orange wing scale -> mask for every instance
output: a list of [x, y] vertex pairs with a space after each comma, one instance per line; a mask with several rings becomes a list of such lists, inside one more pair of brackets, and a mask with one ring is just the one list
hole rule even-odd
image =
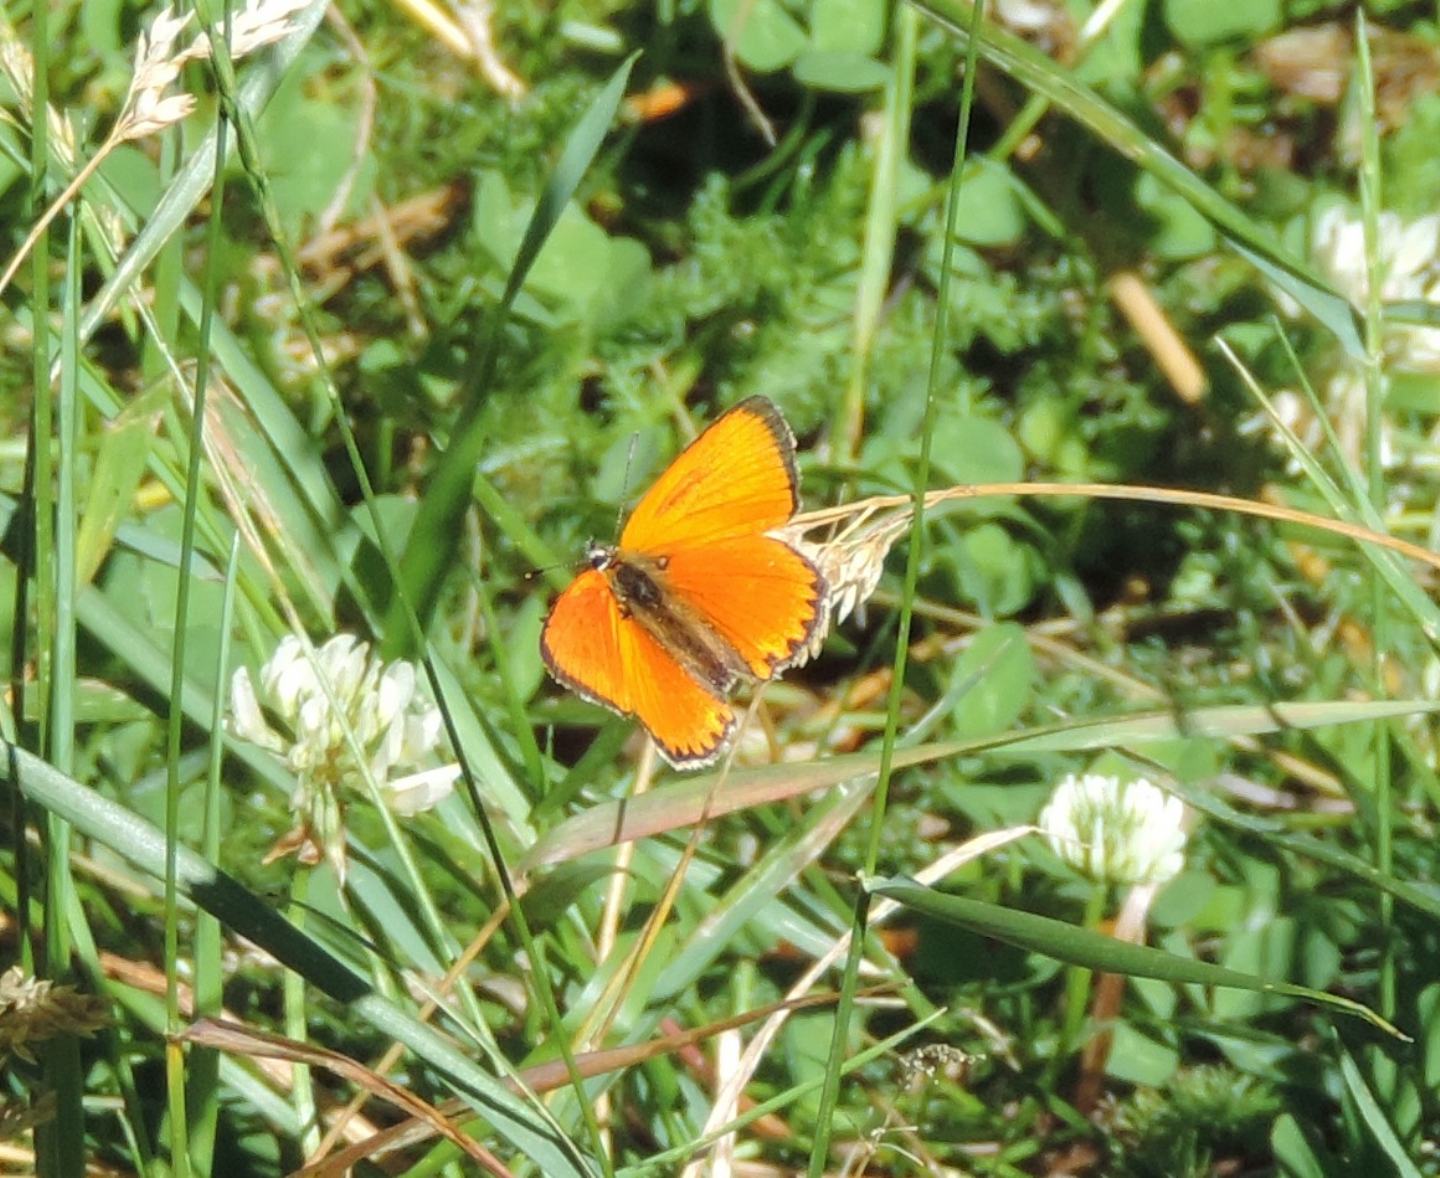
[[593, 568], [583, 571], [557, 598], [543, 628], [540, 645], [543, 659], [554, 678], [583, 697], [626, 715], [633, 714], [632, 680], [627, 680], [627, 665], [622, 655], [620, 608], [603, 573]]
[[748, 535], [695, 547], [666, 552], [665, 590], [697, 609], [711, 627], [742, 657], [756, 680], [768, 680], [787, 667], [807, 647], [819, 621], [823, 587], [820, 575], [811, 563], [782, 541], [766, 535]]
[[798, 504], [793, 435], [776, 408], [762, 396], [744, 400], [715, 421], [676, 458], [640, 500], [621, 533], [619, 548], [645, 552], [663, 552], [766, 531], [786, 523]]
[[557, 599], [541, 634], [541, 654], [555, 679], [583, 697], [626, 716], [637, 716], [669, 762], [678, 767], [697, 767], [713, 760], [727, 740], [735, 722], [731, 705], [708, 692], [652, 636], [631, 619], [623, 616], [603, 573], [591, 568], [582, 573]]

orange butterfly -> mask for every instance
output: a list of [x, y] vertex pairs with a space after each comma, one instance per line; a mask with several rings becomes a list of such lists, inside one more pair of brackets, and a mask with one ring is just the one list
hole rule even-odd
[[614, 547], [590, 542], [586, 553], [589, 565], [556, 600], [541, 635], [541, 655], [554, 678], [582, 696], [642, 723], [667, 761], [677, 768], [696, 768], [716, 759], [733, 732], [736, 716], [726, 696], [738, 681], [768, 681], [801, 658], [823, 623], [825, 584], [817, 568], [786, 542], [767, 533], [787, 523], [799, 505], [793, 434], [771, 401], [759, 395], [745, 400], [717, 419], [670, 464], [636, 506]]

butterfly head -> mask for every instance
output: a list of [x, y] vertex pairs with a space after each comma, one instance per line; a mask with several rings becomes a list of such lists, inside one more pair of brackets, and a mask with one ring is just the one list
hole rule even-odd
[[616, 552], [613, 546], [602, 544], [592, 539], [587, 542], [585, 550], [585, 559], [590, 566], [597, 571], [605, 572], [615, 563]]
[[603, 574], [624, 615], [628, 617], [632, 608], [652, 613], [658, 611], [670, 614], [659, 579], [669, 561], [664, 557], [652, 558], [645, 554], [626, 551], [591, 540], [586, 546], [585, 557], [592, 569]]

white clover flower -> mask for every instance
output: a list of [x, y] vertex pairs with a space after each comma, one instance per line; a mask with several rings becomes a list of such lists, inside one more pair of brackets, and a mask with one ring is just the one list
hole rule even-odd
[[[1377, 261], [1381, 276], [1381, 300], [1388, 302], [1440, 302], [1440, 214], [1432, 214], [1407, 222], [1394, 212], [1382, 212], [1378, 218]], [[1330, 205], [1316, 217], [1312, 232], [1312, 251], [1319, 266], [1340, 292], [1363, 309], [1369, 290], [1363, 221], [1350, 215], [1342, 205]], [[1416, 372], [1440, 372], [1440, 328], [1405, 325], [1387, 327], [1385, 341], [1386, 358], [1398, 368]]]
[[342, 633], [318, 648], [312, 663], [298, 637], [285, 636], [260, 671], [258, 693], [247, 669], [239, 668], [231, 679], [229, 729], [235, 735], [280, 755], [297, 779], [292, 805], [301, 818], [298, 827], [278, 843], [271, 856], [297, 849], [303, 862], [316, 863], [325, 854], [344, 878], [344, 788], [359, 788], [364, 777], [344, 731], [348, 724], [368, 771], [396, 813], [408, 817], [435, 806], [451, 793], [459, 771], [455, 763], [434, 764], [444, 749], [442, 716], [419, 690], [415, 666], [402, 660], [386, 666], [364, 643]]
[[1096, 881], [1118, 884], [1162, 883], [1174, 877], [1183, 868], [1186, 839], [1183, 803], [1142, 778], [1124, 782], [1113, 776], [1099, 774], [1069, 775], [1058, 784], [1038, 821], [1054, 852], [1077, 870]]
[[[1376, 264], [1381, 283], [1380, 298], [1385, 303], [1440, 303], [1440, 213], [1406, 221], [1393, 212], [1382, 212], [1377, 219]], [[1311, 229], [1311, 252], [1318, 268], [1341, 294], [1362, 310], [1368, 298], [1370, 284], [1363, 220], [1343, 204], [1331, 203], [1315, 214]], [[1361, 371], [1336, 354], [1313, 379], [1327, 417], [1333, 424], [1340, 452], [1349, 462], [1360, 464], [1365, 448], [1368, 392]], [[1440, 374], [1440, 328], [1400, 323], [1386, 323], [1382, 338], [1383, 380], [1393, 373]], [[1325, 433], [1306, 402], [1295, 392], [1281, 389], [1272, 404], [1306, 448], [1316, 452], [1324, 446]], [[1388, 416], [1381, 419], [1381, 462], [1387, 469], [1415, 462], [1417, 455]], [[1262, 412], [1241, 427], [1248, 432], [1271, 429], [1270, 417]], [[1278, 297], [1287, 314], [1299, 314], [1299, 305], [1286, 294]], [[1294, 472], [1302, 466], [1293, 456], [1286, 465]]]

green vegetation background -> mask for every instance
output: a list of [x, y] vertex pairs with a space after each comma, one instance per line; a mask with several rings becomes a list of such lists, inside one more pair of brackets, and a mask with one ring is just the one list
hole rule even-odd
[[[573, 819], [633, 788], [640, 745], [630, 725], [564, 694], [545, 677], [536, 642], [553, 587], [694, 429], [745, 395], [772, 397], [796, 430], [809, 507], [911, 490], [928, 429], [931, 486], [1033, 480], [1157, 484], [1283, 502], [1435, 546], [1437, 373], [1424, 332], [1440, 250], [1397, 234], [1438, 207], [1440, 32], [1427, 5], [1369, 4], [1362, 55], [1350, 4], [1141, 0], [1113, 5], [1091, 44], [1086, 3], [991, 5], [958, 189], [951, 182], [970, 11], [956, 2], [897, 7], [878, 0], [567, 0], [478, 6], [488, 65], [401, 4], [363, 3], [236, 64], [241, 90], [197, 59], [174, 82], [198, 101], [183, 124], [118, 146], [6, 288], [0, 334], [0, 649], [11, 672], [2, 734], [38, 760], [8, 760], [2, 958], [102, 997], [113, 1023], [2, 1061], [12, 1111], [58, 1094], [36, 1141], [41, 1172], [69, 1173], [80, 1155], [115, 1172], [273, 1174], [301, 1165], [354, 1079], [264, 1072], [249, 1058], [165, 1046], [191, 1016], [180, 980], [206, 1009], [374, 1064], [392, 1039], [410, 1048], [392, 1078], [426, 1100], [465, 1097], [469, 1131], [521, 1173], [674, 1172], [703, 1135], [715, 1079], [673, 1050], [541, 1101], [498, 1083], [506, 1069], [710, 1023], [772, 1002], [851, 926], [858, 868], [911, 876], [969, 837], [1033, 822], [1059, 778], [1086, 769], [1151, 778], [1197, 803], [1186, 866], [1148, 909], [1148, 942], [1172, 955], [1352, 1000], [1401, 1028], [1407, 1042], [1302, 996], [1196, 984], [1174, 973], [1129, 982], [1113, 1019], [1085, 1021], [1096, 987], [1082, 946], [920, 906], [866, 956], [897, 996], [851, 1016], [839, 1041], [850, 1055], [897, 1036], [828, 1095], [831, 1006], [791, 1016], [746, 1091], [773, 1112], [742, 1127], [737, 1151], [793, 1172], [1026, 1174], [1437, 1174], [1437, 946], [1434, 574], [1367, 546], [1236, 515], [1076, 498], [994, 498], [933, 514], [918, 558], [909, 664], [893, 705], [902, 743], [972, 742], [898, 764], [884, 810], [869, 810], [906, 569], [902, 542], [863, 617], [838, 626], [821, 657], [767, 693], [769, 743], [794, 769], [736, 772], [764, 801], [709, 823], [670, 917], [597, 1043], [579, 1041], [681, 861], [698, 786], [659, 794], [660, 837], [580, 857]], [[386, 563], [397, 553], [478, 789], [396, 828], [358, 793], [348, 802], [348, 880], [265, 853], [294, 824], [285, 769], [217, 724], [234, 667], [259, 668], [294, 621], [317, 643], [348, 630], [395, 657], [419, 652]], [[150, 7], [93, 0], [7, 7], [0, 220], [7, 258], [106, 136], [124, 102]], [[1121, 899], [1027, 837], [948, 874], [945, 892], [1105, 930]], [[533, 874], [523, 912], [486, 941], [433, 1035], [414, 1016], [540, 844], [554, 866]], [[187, 491], [197, 356], [214, 380], [196, 491]], [[1375, 226], [1370, 246], [1342, 258], [1316, 236], [1330, 209]], [[402, 1173], [467, 1172], [453, 1143], [408, 1146]], [[1176, 336], [1138, 329], [1114, 292], [1136, 278]], [[204, 138], [235, 102], [251, 109], [218, 176]], [[1290, 454], [1250, 382], [1283, 400], [1308, 459]], [[1382, 309], [1341, 271], [1407, 277]], [[1161, 364], [1179, 349], [1199, 363], [1188, 393]], [[957, 232], [945, 267], [945, 200], [954, 193]], [[179, 628], [188, 519], [196, 551]], [[36, 101], [64, 115], [34, 137]], [[1097, 1065], [1083, 1050], [1102, 1031], [1114, 1041]], [[377, 1099], [364, 1112], [378, 1126], [400, 1115]], [[26, 51], [45, 79], [24, 94]], [[1327, 705], [1286, 720], [1282, 703]]]

